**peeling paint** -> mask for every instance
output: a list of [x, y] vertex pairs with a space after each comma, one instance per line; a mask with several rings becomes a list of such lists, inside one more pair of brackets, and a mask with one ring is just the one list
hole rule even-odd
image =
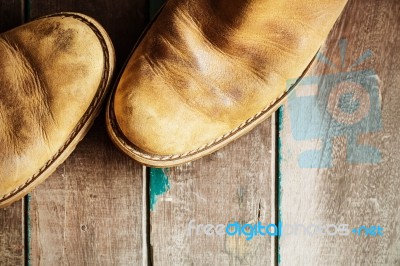
[[161, 169], [151, 168], [150, 171], [150, 211], [154, 211], [156, 203], [157, 203], [159, 197], [163, 195], [170, 190], [170, 185], [168, 176], [166, 173], [167, 169]]

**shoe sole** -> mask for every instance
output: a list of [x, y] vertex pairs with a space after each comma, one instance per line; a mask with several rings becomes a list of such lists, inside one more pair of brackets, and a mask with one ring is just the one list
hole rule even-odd
[[56, 169], [60, 165], [68, 158], [75, 149], [77, 145], [84, 137], [92, 126], [95, 119], [99, 114], [103, 103], [109, 91], [109, 84], [112, 78], [113, 71], [115, 66], [115, 54], [111, 39], [101, 25], [93, 19], [87, 16], [77, 13], [60, 13], [38, 18], [37, 20], [45, 18], [60, 17], [68, 17], [76, 19], [84, 23], [91, 28], [98, 38], [102, 46], [105, 60], [105, 66], [101, 83], [93, 100], [89, 107], [63, 146], [35, 175], [30, 178], [23, 184], [5, 196], [0, 197], [0, 209], [10, 205], [14, 202], [22, 198], [49, 177]]
[[[249, 132], [262, 122], [272, 115], [287, 99], [290, 94], [301, 80], [314, 61], [315, 57], [314, 57], [299, 79], [287, 90], [268, 106], [233, 130], [217, 139], [195, 150], [182, 154], [178, 154], [165, 156], [148, 153], [142, 150], [129, 141], [119, 127], [114, 112], [114, 98], [116, 87], [114, 89], [107, 105], [106, 116], [106, 121], [107, 129], [111, 139], [116, 146], [130, 157], [150, 167], [163, 168], [177, 166], [193, 161], [210, 154], [220, 149]], [[116, 83], [118, 85], [120, 77], [119, 77]]]

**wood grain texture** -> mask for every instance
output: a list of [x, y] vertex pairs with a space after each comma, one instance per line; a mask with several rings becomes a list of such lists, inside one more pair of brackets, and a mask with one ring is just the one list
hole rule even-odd
[[241, 237], [194, 235], [189, 236], [187, 228], [190, 221], [194, 219], [196, 224], [226, 224], [236, 221], [243, 223], [256, 223], [261, 220], [265, 224], [271, 223], [271, 123], [269, 119], [248, 135], [228, 146], [218, 152], [204, 158], [180, 167], [172, 168], [165, 173], [169, 176], [170, 191], [160, 198], [151, 215], [151, 236], [152, 256], [154, 265], [271, 265], [271, 237], [256, 237], [250, 242]]
[[24, 206], [23, 201], [20, 201], [7, 208], [0, 210], [0, 265], [8, 266], [17, 265], [21, 265], [25, 262], [24, 241]]
[[[24, 201], [22, 200], [5, 209], [0, 209], [0, 265], [4, 266], [13, 265], [21, 265], [25, 262], [24, 241]], [[24, 21], [23, 12], [23, 1], [11, 0], [0, 0], [0, 32], [4, 32], [20, 25]]]
[[[104, 121], [104, 113], [95, 122], [94, 126], [67, 161], [42, 185], [33, 192], [30, 211], [31, 219], [31, 265], [140, 265], [147, 255], [143, 253], [143, 217], [147, 212], [143, 208], [143, 186], [142, 181], [143, 171], [142, 166], [120, 153], [109, 140]], [[118, 66], [123, 64], [144, 26], [147, 15], [146, 2], [141, 0], [131, 1], [71, 1], [51, 1], [31, 0], [30, 18], [63, 11], [80, 12], [91, 16], [102, 24], [110, 34], [116, 49]], [[121, 67], [117, 67], [117, 74]]]
[[142, 260], [142, 204], [141, 167], [109, 146], [105, 132], [98, 131], [90, 131], [88, 137], [80, 144], [74, 153], [56, 172], [49, 180], [39, 187], [32, 194], [31, 213], [31, 265], [139, 265]]
[[[400, 185], [399, 161], [400, 157], [400, 143], [398, 122], [400, 118], [399, 106], [400, 102], [399, 88], [400, 80], [400, 2], [395, 0], [372, 1], [350, 0], [346, 9], [322, 50], [325, 55], [336, 67], [329, 67], [328, 61], [316, 63], [306, 76], [306, 82], [297, 88], [296, 93], [284, 107], [280, 134], [281, 152], [280, 168], [281, 200], [280, 210], [282, 224], [302, 224], [309, 225], [348, 224], [350, 229], [363, 225], [368, 226], [379, 225], [384, 228], [384, 235], [375, 237], [371, 236], [304, 236], [299, 230], [299, 235], [282, 237], [279, 242], [280, 246], [280, 265], [400, 265], [400, 200], [398, 192]], [[369, 48], [373, 54], [358, 64], [354, 64]], [[344, 68], [340, 67], [344, 57]], [[346, 73], [344, 80], [340, 73]], [[332, 140], [332, 147], [328, 144]]]

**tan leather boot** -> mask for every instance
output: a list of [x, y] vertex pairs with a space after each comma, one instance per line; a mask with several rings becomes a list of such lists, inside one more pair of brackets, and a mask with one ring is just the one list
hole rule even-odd
[[135, 49], [109, 102], [107, 113], [107, 125], [111, 138], [118, 147], [133, 158], [145, 164], [158, 167], [172, 166], [188, 162], [215, 151], [249, 131], [266, 118], [279, 107], [287, 95], [286, 81], [301, 76], [323, 43], [345, 5], [346, 0], [181, 0], [169, 0]]
[[67, 157], [87, 132], [100, 109], [114, 66], [114, 51], [110, 40], [103, 28], [91, 18], [79, 14], [63, 13], [39, 19], [0, 35], [0, 203], [0, 207], [4, 207], [21, 198], [50, 175]]

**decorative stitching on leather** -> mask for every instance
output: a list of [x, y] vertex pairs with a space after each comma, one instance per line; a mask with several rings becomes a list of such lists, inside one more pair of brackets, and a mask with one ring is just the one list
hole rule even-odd
[[[247, 120], [231, 131], [216, 139], [215, 140], [196, 149], [182, 154], [169, 155], [163, 156], [145, 153], [135, 149], [136, 146], [127, 139], [123, 134], [116, 121], [114, 110], [114, 98], [117, 86], [113, 89], [112, 97], [110, 97], [109, 107], [110, 123], [112, 128], [120, 143], [130, 152], [134, 154], [143, 158], [155, 161], [170, 161], [179, 159], [183, 159], [190, 156], [203, 151], [221, 142], [237, 133], [240, 130], [246, 127], [254, 121], [268, 112], [274, 107], [276, 103], [280, 101], [291, 93], [297, 85], [307, 72], [314, 61], [316, 56], [315, 55], [309, 64], [302, 74], [296, 81], [289, 89], [285, 91], [266, 107], [252, 117]], [[121, 75], [118, 79], [116, 84], [120, 83], [119, 82]]]
[[112, 98], [111, 103], [110, 110], [111, 118], [110, 116], [111, 124], [112, 128], [114, 129], [114, 133], [119, 137], [118, 141], [128, 150], [134, 154], [142, 157], [146, 159], [154, 160], [159, 161], [168, 161], [172, 160], [181, 159], [192, 155], [205, 150], [219, 143], [235, 134], [240, 130], [246, 127], [254, 121], [269, 111], [277, 102], [281, 100], [288, 95], [294, 89], [301, 79], [308, 68], [307, 68], [299, 79], [289, 89], [284, 92], [278, 97], [269, 105], [252, 117], [247, 120], [231, 131], [218, 138], [213, 141], [198, 148], [194, 150], [181, 154], [162, 156], [147, 154], [140, 151], [134, 148], [132, 142], [131, 144], [122, 133], [119, 127], [116, 123], [115, 115], [113, 111], [114, 102]]
[[71, 17], [84, 23], [93, 30], [96, 36], [99, 40], [103, 50], [104, 58], [104, 70], [102, 74], [102, 78], [96, 94], [91, 103], [89, 107], [72, 132], [65, 143], [51, 159], [35, 174], [24, 183], [9, 193], [5, 195], [0, 197], [0, 202], [7, 200], [13, 197], [20, 191], [24, 189], [37, 179], [62, 155], [65, 150], [72, 142], [85, 125], [88, 119], [94, 115], [96, 110], [100, 104], [107, 92], [107, 84], [110, 76], [109, 69], [110, 71], [109, 53], [108, 55], [109, 50], [105, 40], [102, 34], [98, 28], [84, 17], [77, 15], [79, 14], [65, 13], [60, 13], [42, 17], [34, 20], [35, 21], [40, 19], [56, 17]]
[[[220, 137], [211, 142], [200, 147], [194, 150], [181, 154], [162, 156], [147, 154], [133, 148], [125, 139], [125, 137], [119, 139], [122, 145], [131, 152], [135, 154], [144, 158], [153, 160], [162, 161], [174, 160], [183, 158], [205, 150], [210, 147], [222, 141], [238, 132], [241, 128], [242, 129], [271, 109], [275, 104], [277, 102], [286, 96], [290, 90], [283, 93], [277, 98], [268, 106], [254, 116], [250, 118], [241, 124], [236, 128]], [[111, 123], [113, 128], [115, 129], [115, 124], [114, 119], [111, 119]]]

